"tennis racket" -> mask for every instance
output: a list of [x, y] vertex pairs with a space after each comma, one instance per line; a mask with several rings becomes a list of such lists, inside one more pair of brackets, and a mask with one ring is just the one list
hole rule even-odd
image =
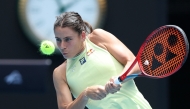
[[[143, 44], [142, 44], [134, 61], [125, 73], [120, 76], [114, 80], [115, 85], [116, 84], [120, 84], [125, 80], [130, 78], [141, 77], [159, 78], [163, 78], [171, 75], [178, 71], [183, 65], [185, 62], [187, 58], [189, 50], [189, 45], [188, 40], [184, 31], [179, 27], [175, 25], [167, 25], [159, 27], [155, 30], [148, 36]], [[142, 73], [128, 75], [128, 74], [135, 65], [137, 62]]]

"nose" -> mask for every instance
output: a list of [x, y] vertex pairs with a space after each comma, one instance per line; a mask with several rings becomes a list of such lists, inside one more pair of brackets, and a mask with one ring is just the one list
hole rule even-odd
[[66, 43], [63, 41], [61, 41], [59, 45], [59, 48], [62, 50], [66, 49]]

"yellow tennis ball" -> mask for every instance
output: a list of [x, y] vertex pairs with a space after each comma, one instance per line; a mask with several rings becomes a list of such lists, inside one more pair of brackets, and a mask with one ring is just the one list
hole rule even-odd
[[55, 46], [54, 46], [53, 42], [46, 40], [45, 40], [41, 42], [40, 49], [41, 53], [47, 55], [52, 55], [53, 54], [55, 50]]

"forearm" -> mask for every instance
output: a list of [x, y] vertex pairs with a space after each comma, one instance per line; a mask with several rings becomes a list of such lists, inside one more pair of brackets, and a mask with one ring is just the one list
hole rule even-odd
[[[128, 74], [128, 75], [133, 74], [141, 72], [140, 71], [138, 64], [137, 62], [134, 66], [133, 68], [132, 66], [132, 68]], [[124, 67], [123, 71], [122, 71], [121, 75], [127, 71], [133, 63], [133, 61], [131, 61], [127, 62], [127, 63]]]
[[89, 98], [85, 96], [85, 91], [83, 91], [74, 101], [67, 105], [66, 109], [84, 109], [87, 103]]

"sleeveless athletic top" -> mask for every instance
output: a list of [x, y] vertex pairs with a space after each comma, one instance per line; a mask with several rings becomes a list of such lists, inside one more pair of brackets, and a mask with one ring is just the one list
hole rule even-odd
[[[110, 78], [114, 76], [118, 76], [120, 74], [124, 67], [106, 50], [96, 45], [90, 41], [87, 36], [85, 43], [86, 41], [86, 46], [84, 50], [81, 54], [76, 57], [69, 59], [67, 59], [66, 76], [71, 92], [76, 99], [87, 87], [95, 85], [100, 85], [105, 86], [105, 85]], [[147, 101], [139, 91], [137, 88], [133, 79], [132, 79], [122, 84], [121, 90], [113, 94], [109, 94], [104, 98], [101, 100], [95, 100], [89, 99], [87, 104], [86, 106], [90, 109], [152, 109], [148, 102]]]

